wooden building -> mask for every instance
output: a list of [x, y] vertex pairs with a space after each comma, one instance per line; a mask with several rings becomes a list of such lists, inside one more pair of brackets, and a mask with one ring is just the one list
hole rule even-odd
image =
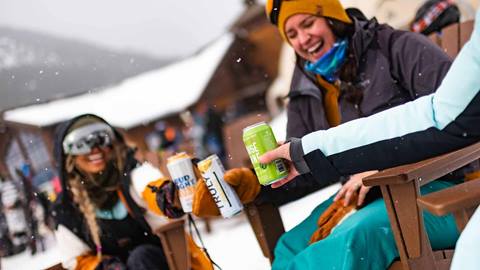
[[[123, 133], [129, 142], [138, 148], [143, 157], [155, 163], [160, 167], [164, 167], [157, 154], [153, 152], [146, 137], [154, 131], [160, 121], [179, 128], [183, 125], [180, 115], [183, 111], [193, 110], [200, 104], [207, 104], [213, 107], [224, 116], [226, 127], [233, 125], [246, 116], [251, 122], [257, 119], [268, 120], [269, 116], [265, 107], [265, 96], [267, 88], [276, 75], [281, 44], [281, 40], [275, 28], [267, 22], [262, 6], [248, 4], [244, 12], [232, 26], [229, 32], [193, 56], [158, 70], [127, 79], [121, 84], [93, 93], [85, 94], [43, 104], [37, 104], [4, 112], [5, 125], [0, 133], [0, 174], [16, 179], [15, 170], [24, 164], [29, 164], [35, 175], [54, 170], [53, 143], [54, 130], [60, 122], [83, 113], [94, 113], [104, 118]], [[241, 144], [238, 129], [233, 140], [231, 135], [227, 144], [231, 156], [236, 156], [235, 149], [228, 146]]]

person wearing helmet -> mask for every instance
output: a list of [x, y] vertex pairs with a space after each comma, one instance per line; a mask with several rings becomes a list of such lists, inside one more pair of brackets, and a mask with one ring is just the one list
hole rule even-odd
[[[134, 157], [134, 150], [128, 147], [120, 133], [98, 116], [86, 114], [74, 118], [59, 125], [56, 132], [55, 153], [62, 186], [62, 191], [55, 202], [52, 214], [56, 222], [55, 234], [63, 267], [69, 269], [168, 269], [167, 261], [159, 239], [154, 233], [154, 229], [167, 221], [165, 216], [174, 218], [183, 215], [182, 210], [171, 194], [174, 190], [172, 182], [163, 176], [161, 172], [148, 163], [140, 164]], [[210, 262], [188, 236], [192, 262], [192, 269], [212, 269]]]
[[[384, 24], [379, 24], [375, 19], [367, 20], [357, 9], [344, 9], [338, 0], [268, 0], [266, 4], [267, 17], [277, 26], [281, 36], [295, 51], [297, 59], [289, 95], [287, 133], [287, 138], [300, 137], [315, 131], [328, 129], [349, 121], [371, 115], [430, 94], [437, 88], [450, 67], [451, 61], [442, 50], [423, 36], [415, 33], [395, 30]], [[275, 249], [275, 258], [272, 265], [272, 269], [385, 269], [399, 256], [393, 236], [383, 200], [362, 184], [361, 179], [375, 172], [375, 163], [371, 163], [368, 170], [356, 170], [354, 174], [346, 174], [328, 178], [318, 176], [315, 167], [308, 167], [312, 171], [292, 178], [297, 169], [309, 166], [303, 159], [295, 163], [289, 178], [290, 182], [279, 188], [263, 187], [244, 202], [253, 201], [260, 203], [270, 202], [279, 205], [304, 196], [329, 184], [340, 181], [345, 182], [338, 193], [315, 208], [309, 217], [280, 238]], [[459, 235], [452, 216], [435, 217], [427, 213], [424, 219], [433, 248], [444, 248], [453, 246]], [[474, 169], [470, 167], [457, 172], [451, 179], [437, 180], [422, 188], [423, 193], [439, 190], [453, 185], [464, 177], [464, 173]], [[245, 175], [232, 184], [240, 194], [244, 190], [251, 190], [258, 184], [253, 173], [244, 170]], [[376, 130], [364, 130], [359, 126], [357, 131], [351, 131], [343, 137], [358, 133], [374, 133]], [[201, 196], [196, 196], [195, 200], [200, 202]], [[281, 182], [272, 186], [280, 187]]]

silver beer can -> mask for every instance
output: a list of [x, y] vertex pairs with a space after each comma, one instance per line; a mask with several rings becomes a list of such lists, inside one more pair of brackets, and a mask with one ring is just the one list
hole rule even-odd
[[235, 191], [224, 179], [225, 170], [218, 156], [214, 154], [208, 157], [197, 164], [207, 187], [221, 213], [224, 218], [229, 218], [239, 213], [243, 210], [243, 205]]
[[167, 168], [171, 177], [179, 192], [179, 197], [182, 208], [185, 213], [189, 213], [192, 212], [192, 208], [195, 185], [197, 181], [193, 168], [190, 156], [184, 152], [181, 152], [167, 159]]

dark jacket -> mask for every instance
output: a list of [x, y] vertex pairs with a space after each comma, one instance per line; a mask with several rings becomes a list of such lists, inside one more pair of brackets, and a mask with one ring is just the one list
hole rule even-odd
[[[339, 108], [341, 116], [341, 123], [374, 114], [384, 110], [413, 100], [418, 97], [430, 94], [438, 87], [446, 74], [451, 64], [451, 59], [437, 46], [422, 35], [404, 31], [395, 30], [384, 24], [378, 24], [375, 19], [368, 21], [354, 19], [355, 31], [349, 42], [357, 64], [357, 79], [353, 84], [362, 91], [363, 97], [358, 104], [348, 101], [342, 89], [346, 82], [340, 82]], [[330, 128], [325, 115], [323, 101], [324, 90], [316, 81], [313, 74], [308, 73], [297, 66], [294, 72], [289, 96], [290, 100], [287, 110], [288, 115], [287, 132], [287, 138], [295, 137], [299, 138], [311, 132]], [[315, 179], [310, 173], [297, 178], [280, 188], [275, 190], [268, 187], [263, 187], [258, 202], [272, 202], [276, 204], [282, 204], [297, 199], [328, 185], [342, 179]]]
[[[139, 164], [134, 158], [134, 153], [132, 149], [127, 154], [124, 171], [121, 175], [120, 183], [120, 189], [130, 210], [129, 215], [125, 218], [121, 220], [108, 220], [98, 219], [98, 223], [100, 227], [101, 233], [102, 252], [107, 255], [116, 256], [123, 260], [127, 258], [129, 251], [139, 245], [148, 243], [161, 246], [159, 239], [153, 233], [143, 215], [145, 210], [136, 204], [129, 192], [130, 184], [130, 172]], [[56, 227], [63, 225], [89, 246], [93, 252], [95, 249], [95, 245], [91, 237], [85, 220], [77, 205], [73, 201], [72, 195], [66, 186], [67, 176], [65, 169], [65, 156], [62, 146], [62, 142], [68, 129], [82, 115], [69, 121], [60, 124], [56, 131], [55, 154], [59, 173], [62, 185], [62, 192], [57, 199], [54, 204], [52, 213], [56, 222]], [[115, 130], [117, 140], [123, 141], [122, 136]]]

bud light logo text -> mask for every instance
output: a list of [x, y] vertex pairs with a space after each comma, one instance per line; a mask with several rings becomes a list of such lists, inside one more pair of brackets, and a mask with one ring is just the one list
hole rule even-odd
[[193, 186], [194, 184], [192, 180], [191, 182], [191, 178], [190, 175], [184, 175], [184, 176], [177, 178], [174, 179], [174, 182], [178, 189], [182, 189]]

